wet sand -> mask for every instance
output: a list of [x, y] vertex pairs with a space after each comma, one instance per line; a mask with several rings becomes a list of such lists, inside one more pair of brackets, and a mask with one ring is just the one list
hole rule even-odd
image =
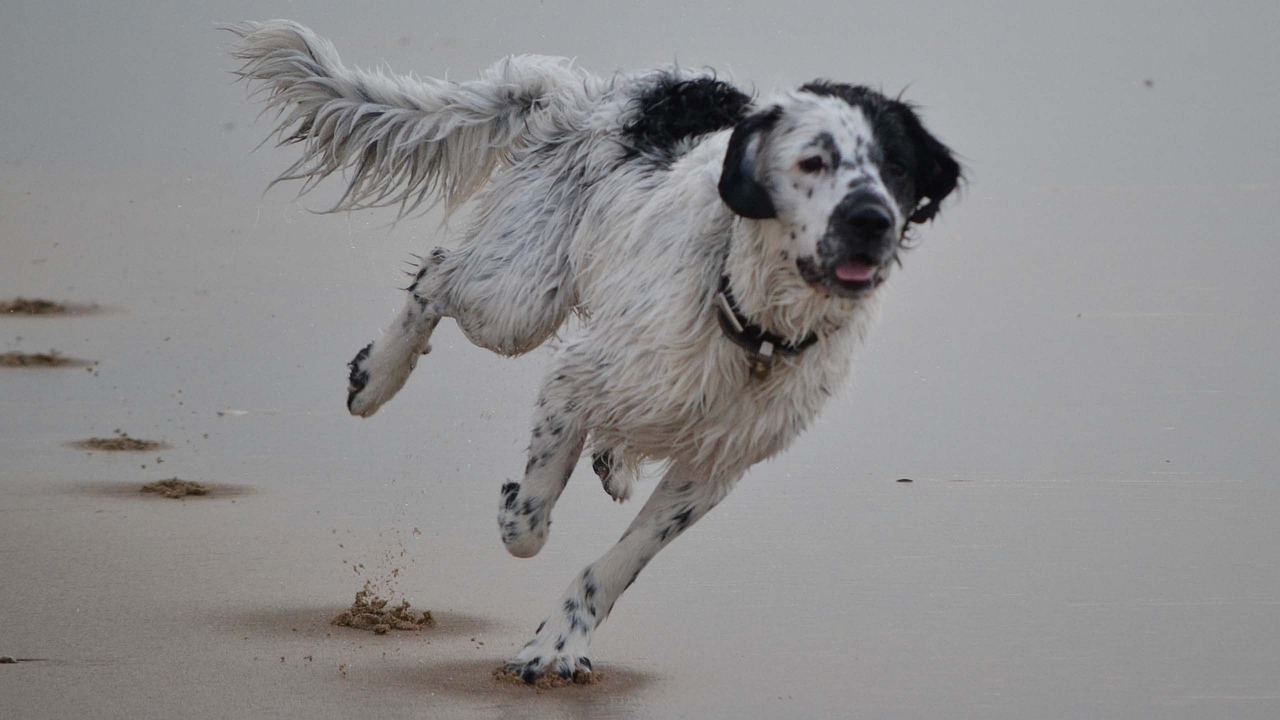
[[[294, 17], [333, 39], [349, 63], [463, 78], [510, 51], [571, 55], [599, 72], [678, 60], [728, 70], [763, 89], [828, 76], [909, 91], [933, 129], [965, 156], [972, 182], [895, 273], [886, 310], [845, 391], [790, 451], [755, 469], [723, 504], [660, 555], [621, 600], [591, 649], [603, 683], [539, 693], [495, 681], [489, 673], [525, 642], [568, 580], [617, 539], [640, 505], [610, 502], [584, 462], [560, 501], [548, 547], [533, 561], [507, 557], [493, 522], [500, 485], [522, 469], [529, 413], [548, 350], [511, 362], [470, 346], [446, 323], [402, 395], [368, 421], [345, 414], [346, 364], [398, 307], [399, 261], [442, 240], [435, 215], [391, 225], [393, 211], [321, 216], [325, 191], [294, 204], [290, 188], [261, 191], [295, 157], [289, 149], [250, 152], [269, 130], [230, 79], [213, 20], [237, 20], [244, 9], [226, 2], [196, 10], [156, 3], [89, 17], [71, 7], [17, 7], [0, 27], [0, 98], [0, 166], [0, 298], [44, 298], [113, 311], [54, 317], [0, 317], [0, 352], [58, 352], [97, 361], [91, 372], [0, 367], [0, 607], [15, 608], [0, 624], [0, 695], [13, 717], [451, 717], [1275, 718], [1280, 715], [1280, 573], [1276, 573], [1280, 356], [1280, 141], [1264, 132], [1280, 108], [1275, 6], [1236, 10], [1179, 5], [984, 10], [943, 3], [909, 7], [593, 5], [592, 16], [557, 3], [489, 12], [397, 2], [383, 11], [279, 5], [254, 15]], [[328, 624], [370, 579], [435, 618], [437, 627], [379, 635]], [[64, 444], [120, 429], [169, 444], [161, 453], [85, 453]], [[215, 488], [213, 494], [175, 503], [138, 493], [141, 485], [177, 476]]]

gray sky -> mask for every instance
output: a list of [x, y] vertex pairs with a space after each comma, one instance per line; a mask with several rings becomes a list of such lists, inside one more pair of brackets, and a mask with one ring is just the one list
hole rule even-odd
[[672, 62], [715, 67], [759, 88], [790, 87], [819, 76], [873, 84], [921, 103], [931, 124], [967, 158], [978, 187], [1098, 184], [1266, 183], [1278, 177], [1280, 141], [1270, 130], [1280, 106], [1280, 44], [1275, 43], [1280, 7], [1271, 2], [1212, 4], [1151, 2], [995, 3], [916, 2], [868, 3], [798, 2], [644, 3], [604, 2], [454, 3], [408, 2], [123, 3], [7, 2], [0, 27], [1, 162], [73, 164], [93, 168], [175, 163], [206, 167], [241, 154], [262, 138], [266, 125], [248, 126], [242, 87], [228, 85], [231, 62], [221, 52], [227, 38], [210, 28], [218, 20], [294, 18], [334, 40], [347, 62], [367, 66], [385, 62], [401, 72], [468, 77], [504, 53], [531, 52], [571, 56], [600, 72]]

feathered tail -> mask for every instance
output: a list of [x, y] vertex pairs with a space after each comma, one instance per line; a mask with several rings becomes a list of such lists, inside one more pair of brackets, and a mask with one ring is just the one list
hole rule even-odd
[[572, 126], [576, 110], [585, 106], [587, 74], [565, 59], [531, 55], [507, 57], [481, 74], [480, 80], [461, 83], [345, 68], [332, 44], [299, 24], [283, 20], [225, 26], [240, 38], [231, 53], [245, 63], [236, 74], [268, 94], [266, 110], [277, 109], [279, 121], [275, 134], [281, 144], [302, 143], [304, 155], [274, 181], [302, 179], [304, 193], [335, 171], [344, 170], [349, 181], [345, 192], [330, 211], [400, 204], [402, 216], [435, 195], [453, 209], [480, 189], [499, 165], [509, 161], [516, 151], [565, 132]]

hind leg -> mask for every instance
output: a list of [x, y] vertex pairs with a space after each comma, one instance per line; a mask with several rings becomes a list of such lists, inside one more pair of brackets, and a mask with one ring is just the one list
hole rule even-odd
[[348, 406], [350, 413], [368, 418], [402, 388], [420, 356], [430, 350], [429, 339], [441, 317], [453, 317], [470, 342], [500, 354], [511, 356], [523, 354], [543, 343], [562, 324], [571, 307], [572, 296], [569, 267], [563, 243], [545, 235], [545, 223], [537, 220], [520, 227], [513, 209], [503, 208], [490, 212], [460, 248], [450, 251], [438, 248], [425, 259], [409, 289], [410, 295], [399, 315], [381, 339], [367, 346], [351, 361]]

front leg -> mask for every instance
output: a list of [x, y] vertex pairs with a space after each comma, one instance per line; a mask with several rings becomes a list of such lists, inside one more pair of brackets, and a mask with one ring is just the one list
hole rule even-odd
[[741, 474], [726, 478], [710, 477], [684, 465], [676, 464], [669, 469], [629, 528], [611, 549], [577, 576], [537, 630], [535, 636], [501, 671], [518, 677], [528, 683], [535, 683], [545, 677], [581, 681], [593, 670], [587, 655], [592, 635], [610, 613], [616, 601], [660, 550], [717, 504], [732, 488]]
[[556, 369], [541, 390], [522, 483], [508, 482], [502, 486], [499, 511], [497, 519], [504, 545], [513, 556], [524, 558], [531, 557], [539, 552], [547, 540], [552, 510], [563, 490], [581, 454], [586, 437], [580, 404], [574, 397], [574, 386], [568, 373]]

